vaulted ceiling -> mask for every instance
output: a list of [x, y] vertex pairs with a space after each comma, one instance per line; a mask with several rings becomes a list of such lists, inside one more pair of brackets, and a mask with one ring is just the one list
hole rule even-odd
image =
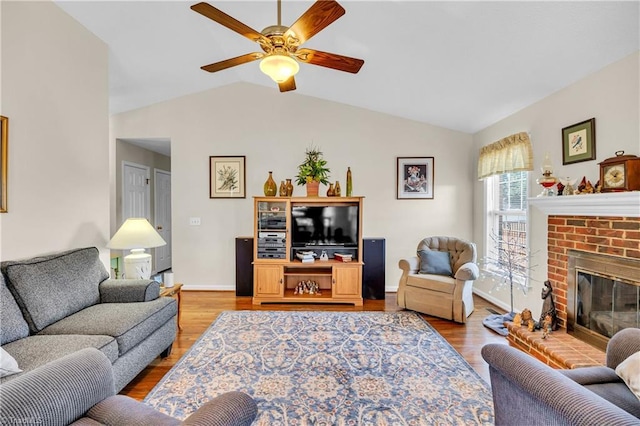
[[[380, 1], [340, 0], [346, 14], [308, 41], [306, 47], [363, 59], [365, 64], [357, 75], [302, 63], [296, 79], [297, 90], [280, 96], [308, 95], [466, 132], [475, 132], [632, 53], [640, 48], [640, 10], [638, 1], [505, 2], [409, 1], [384, 0]], [[112, 114], [126, 111], [176, 97], [238, 82], [245, 82], [277, 88], [276, 84], [259, 71], [258, 61], [214, 73], [202, 71], [200, 66], [259, 50], [255, 43], [191, 10], [192, 1], [55, 1], [58, 5], [104, 41], [109, 46], [110, 107]], [[209, 3], [258, 31], [277, 22], [276, 0], [263, 1], [217, 0]], [[282, 5], [282, 24], [290, 25], [314, 3], [309, 0], [284, 1]]]

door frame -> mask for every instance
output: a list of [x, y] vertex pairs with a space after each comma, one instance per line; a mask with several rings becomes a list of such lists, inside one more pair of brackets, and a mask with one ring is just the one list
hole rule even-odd
[[[154, 223], [153, 225], [156, 230], [158, 225], [156, 212], [158, 211], [158, 197], [157, 191], [158, 187], [157, 182], [157, 178], [158, 174], [163, 174], [168, 175], [171, 179], [172, 175], [171, 171], [169, 171], [157, 168], [154, 168], [154, 175], [153, 179], [154, 185]], [[173, 219], [172, 204], [172, 194], [171, 196], [171, 200], [170, 204], [171, 216]], [[172, 242], [172, 223], [171, 226], [171, 242], [170, 244], [171, 250], [173, 245]], [[156, 257], [156, 253], [154, 248], [154, 258]], [[172, 258], [172, 252], [171, 254], [171, 260]], [[159, 271], [155, 271], [156, 273]]]

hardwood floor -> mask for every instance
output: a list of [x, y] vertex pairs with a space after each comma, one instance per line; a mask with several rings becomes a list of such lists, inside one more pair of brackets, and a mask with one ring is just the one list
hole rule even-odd
[[[395, 293], [386, 293], [386, 300], [365, 300], [363, 307], [355, 307], [348, 305], [269, 304], [260, 306], [252, 305], [250, 297], [236, 297], [234, 292], [193, 291], [182, 291], [181, 320], [182, 330], [179, 331], [170, 356], [164, 359], [157, 358], [126, 387], [121, 393], [139, 400], [143, 399], [148, 393], [186, 352], [222, 311], [235, 310], [297, 310], [358, 311], [398, 311]], [[487, 307], [501, 312], [500, 309], [481, 298], [474, 296], [475, 310], [464, 325], [425, 315], [423, 316], [465, 359], [485, 381], [489, 382], [488, 366], [481, 357], [480, 348], [487, 343], [500, 343], [507, 344], [506, 338], [499, 335], [482, 326], [482, 319], [489, 314]]]

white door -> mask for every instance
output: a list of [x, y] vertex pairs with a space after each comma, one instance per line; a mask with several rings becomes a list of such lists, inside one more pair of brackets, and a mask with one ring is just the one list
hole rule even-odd
[[166, 245], [156, 248], [154, 258], [156, 265], [156, 272], [164, 271], [171, 268], [172, 264], [171, 247], [172, 249], [171, 238], [171, 173], [164, 170], [154, 169], [154, 194], [155, 204], [154, 208], [155, 214], [155, 222], [156, 230], [166, 242]]
[[127, 162], [123, 162], [123, 186], [122, 197], [123, 213], [122, 222], [131, 217], [142, 218], [149, 220], [150, 216], [149, 189], [149, 167]]

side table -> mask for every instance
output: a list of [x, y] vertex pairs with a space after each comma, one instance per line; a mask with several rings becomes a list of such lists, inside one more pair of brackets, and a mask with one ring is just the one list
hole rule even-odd
[[184, 284], [180, 283], [176, 283], [171, 287], [164, 287], [164, 285], [160, 285], [160, 297], [171, 297], [176, 296], [177, 304], [177, 325], [179, 330], [183, 330], [180, 324], [181, 314], [181, 290]]

